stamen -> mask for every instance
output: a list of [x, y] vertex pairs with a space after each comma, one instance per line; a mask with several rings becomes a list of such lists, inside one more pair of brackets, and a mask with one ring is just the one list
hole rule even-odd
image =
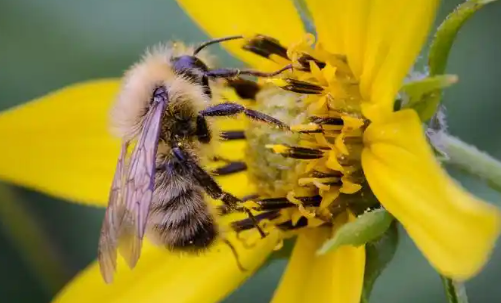
[[[279, 210], [288, 208], [297, 207], [297, 204], [291, 202], [285, 197], [278, 198], [270, 198], [253, 201], [260, 206], [255, 210], [262, 211]], [[322, 198], [318, 195], [316, 196], [294, 197], [302, 204], [309, 207], [318, 207]]]
[[287, 54], [287, 49], [283, 46], [280, 43], [277, 39], [263, 35], [259, 34], [247, 40], [246, 44], [243, 45], [243, 49], [254, 53], [263, 57], [268, 58], [273, 54], [283, 58], [288, 59]]
[[247, 138], [245, 136], [245, 135], [244, 131], [223, 131], [222, 133], [221, 131], [220, 137], [225, 140], [239, 140]]
[[297, 57], [297, 62], [303, 67], [302, 70], [310, 72], [311, 70], [310, 66], [310, 62], [314, 62], [320, 69], [324, 68], [326, 66], [326, 62], [322, 62], [317, 59], [313, 57], [308, 54], [302, 54], [298, 59]]
[[237, 78], [233, 79], [227, 79], [227, 85], [235, 90], [235, 92], [240, 98], [245, 99], [250, 99], [254, 100], [256, 99], [256, 95], [260, 90], [261, 89], [259, 85], [255, 82], [250, 80], [248, 80], [241, 78]]
[[291, 131], [302, 133], [322, 133], [322, 128], [320, 125], [313, 123], [308, 123], [310, 124], [293, 125], [290, 127]]
[[300, 147], [295, 147], [283, 145], [266, 145], [266, 147], [271, 149], [276, 153], [283, 155], [281, 156], [297, 159], [318, 159], [324, 157], [324, 152], [320, 150], [316, 149]]
[[313, 170], [311, 175], [316, 178], [323, 178], [338, 177], [342, 177], [343, 174], [340, 172], [336, 171], [332, 171], [328, 173], [322, 172], [317, 170]]
[[290, 91], [297, 93], [304, 94], [320, 94], [323, 92], [324, 88], [315, 84], [303, 81], [290, 78], [274, 78], [270, 79], [265, 80], [285, 90]]
[[[361, 156], [363, 148], [363, 133], [370, 122], [361, 113], [362, 96], [360, 92], [359, 79], [352, 72], [345, 55], [331, 53], [314, 41], [314, 36], [310, 34], [297, 43], [291, 44], [287, 50], [274, 38], [258, 35], [248, 39], [245, 49], [274, 61], [278, 59], [289, 61], [283, 63], [293, 67], [284, 78], [268, 78], [264, 83], [270, 83], [284, 91], [273, 91], [269, 85], [264, 85], [257, 97], [259, 101], [255, 104], [273, 112], [291, 125], [289, 134], [266, 131], [259, 132], [251, 131], [246, 132], [248, 138], [250, 159], [260, 165], [249, 165], [249, 173], [256, 183], [260, 196], [287, 196], [278, 198], [254, 199], [242, 205], [250, 211], [265, 211], [266, 218], [259, 219], [260, 227], [266, 221], [284, 231], [290, 231], [305, 227], [315, 227], [327, 224], [333, 224], [334, 217], [347, 208], [358, 207], [361, 200], [368, 204], [377, 203], [375, 199], [368, 199], [367, 188], [361, 165]], [[248, 218], [234, 224], [238, 231], [255, 228]], [[271, 149], [274, 153], [258, 150], [257, 146]], [[282, 160], [277, 160], [276, 154], [283, 156]], [[272, 185], [261, 185], [266, 182]], [[255, 160], [263, 158], [267, 161]]]
[[310, 116], [309, 119], [312, 123], [323, 125], [323, 124], [330, 125], [343, 125], [344, 123], [343, 119], [335, 117], [324, 117], [314, 116]]

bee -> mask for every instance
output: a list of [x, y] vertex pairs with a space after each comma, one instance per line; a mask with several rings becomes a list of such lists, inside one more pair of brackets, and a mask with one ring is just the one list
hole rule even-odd
[[[111, 119], [114, 133], [122, 139], [121, 149], [110, 191], [108, 205], [103, 222], [98, 247], [98, 259], [103, 278], [108, 283], [112, 282], [118, 250], [130, 268], [135, 266], [140, 256], [142, 243], [145, 233], [154, 242], [174, 251], [197, 253], [204, 251], [214, 243], [220, 232], [216, 223], [216, 214], [208, 202], [207, 196], [222, 201], [227, 210], [245, 211], [258, 226], [251, 212], [243, 207], [238, 207], [239, 199], [221, 188], [204, 166], [213, 153], [214, 137], [219, 137], [219, 133], [207, 118], [219, 116], [234, 116], [241, 113], [252, 119], [265, 122], [283, 129], [290, 129], [287, 125], [274, 118], [236, 103], [227, 102], [218, 104], [211, 104], [212, 94], [211, 86], [216, 78], [231, 79], [243, 75], [262, 77], [276, 76], [292, 67], [287, 66], [275, 72], [267, 73], [251, 70], [227, 69], [210, 69], [210, 58], [200, 53], [207, 45], [243, 38], [242, 36], [232, 36], [206, 42], [194, 49], [178, 42], [146, 52], [142, 60], [126, 71], [118, 97], [111, 112]], [[260, 229], [261, 236], [266, 236]]]

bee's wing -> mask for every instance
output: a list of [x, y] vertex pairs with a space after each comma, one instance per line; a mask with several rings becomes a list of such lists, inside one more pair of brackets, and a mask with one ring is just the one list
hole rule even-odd
[[108, 284], [112, 281], [114, 272], [116, 271], [116, 254], [118, 239], [118, 228], [120, 224], [119, 220], [123, 214], [124, 207], [123, 198], [124, 192], [125, 168], [128, 143], [123, 143], [117, 164], [109, 196], [109, 200], [101, 230], [101, 232], [98, 247], [98, 259], [102, 276]]
[[130, 157], [130, 161], [125, 161], [127, 154], [127, 144], [123, 144], [121, 153], [110, 192], [109, 202], [102, 228], [99, 242], [98, 259], [104, 280], [109, 284], [112, 280], [116, 267], [117, 247], [131, 269], [135, 266], [140, 255], [142, 241], [145, 231], [147, 218], [154, 189], [156, 156], [162, 113], [166, 102], [154, 102], [146, 115], [138, 141]]
[[125, 183], [125, 210], [120, 223], [119, 234], [119, 241], [118, 245], [121, 254], [127, 262], [129, 267], [133, 268], [140, 256], [142, 241], [145, 232], [149, 210], [154, 190], [156, 167], [156, 158], [162, 114], [165, 106], [165, 102], [154, 102], [147, 114], [143, 127], [136, 146], [131, 156]]

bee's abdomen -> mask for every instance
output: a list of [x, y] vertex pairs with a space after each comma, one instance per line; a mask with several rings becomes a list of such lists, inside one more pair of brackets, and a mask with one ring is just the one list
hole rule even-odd
[[154, 236], [159, 243], [173, 250], [179, 250], [191, 252], [197, 252], [208, 248], [214, 241], [217, 238], [218, 230], [213, 216], [209, 210], [201, 190], [197, 188], [187, 188], [173, 197], [166, 196], [164, 201], [157, 201], [151, 210]]

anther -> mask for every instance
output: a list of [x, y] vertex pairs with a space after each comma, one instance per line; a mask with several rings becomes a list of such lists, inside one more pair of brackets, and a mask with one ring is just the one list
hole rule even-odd
[[323, 131], [322, 126], [314, 123], [310, 123], [308, 124], [293, 125], [290, 127], [291, 131], [296, 132], [308, 134], [309, 133], [322, 133]]
[[[281, 197], [277, 198], [272, 198], [257, 200], [253, 202], [259, 205], [258, 211], [263, 211], [278, 210], [288, 208], [297, 207], [297, 205], [291, 202], [285, 197]], [[294, 197], [297, 199], [306, 207], [319, 207], [322, 197], [317, 195], [317, 196]]]
[[286, 59], [288, 59], [287, 55], [287, 51], [286, 47], [282, 46], [278, 40], [274, 38], [259, 34], [249, 39], [247, 39], [247, 43], [244, 44], [242, 48], [246, 50], [263, 57], [268, 58], [272, 55], [276, 55]]
[[255, 100], [256, 98], [256, 94], [260, 91], [260, 87], [256, 82], [249, 80], [241, 78], [231, 79], [232, 78], [225, 80], [227, 81], [227, 85], [235, 90], [235, 92], [240, 98], [245, 99], [250, 99]]
[[307, 82], [290, 78], [275, 78], [267, 80], [267, 81], [285, 90], [297, 93], [304, 94], [321, 94], [324, 89], [320, 86]]
[[310, 72], [311, 71], [309, 62], [312, 61], [321, 69], [325, 67], [326, 65], [326, 63], [322, 62], [315, 58], [310, 55], [306, 54], [302, 54], [297, 60], [298, 63], [302, 66], [301, 70]]
[[244, 131], [223, 131], [222, 133], [221, 131], [220, 137], [225, 140], [239, 140], [247, 138], [245, 136], [245, 135]]
[[324, 117], [314, 116], [310, 116], [309, 119], [312, 123], [323, 125], [343, 125], [344, 123], [343, 119], [334, 117]]
[[269, 148], [273, 150], [273, 152], [280, 154], [285, 157], [297, 159], [302, 159], [306, 160], [313, 159], [318, 159], [323, 157], [324, 153], [322, 150], [310, 148], [282, 145], [266, 145], [266, 148]]

